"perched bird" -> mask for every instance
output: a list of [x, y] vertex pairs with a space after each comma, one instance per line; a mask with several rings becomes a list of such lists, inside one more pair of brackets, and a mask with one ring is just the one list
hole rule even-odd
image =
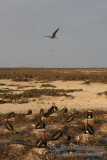
[[92, 118], [93, 116], [93, 114], [91, 110], [88, 110], [87, 114], [87, 118]]
[[15, 117], [15, 112], [11, 112], [7, 115], [7, 119]]
[[40, 111], [40, 115], [43, 116], [44, 114], [44, 109], [41, 108]]
[[63, 131], [62, 130], [58, 130], [54, 132], [51, 137], [52, 137], [52, 140], [56, 140], [60, 138], [63, 134]]
[[46, 119], [42, 116], [40, 121], [36, 124], [35, 128], [37, 129], [41, 129], [45, 128], [45, 124], [44, 119]]
[[48, 37], [52, 39], [53, 39], [57, 38], [55, 37], [57, 32], [58, 32], [59, 28], [54, 32], [53, 32], [52, 36], [45, 36], [43, 37]]
[[63, 113], [67, 113], [68, 111], [67, 107], [65, 106], [66, 107], [62, 108], [61, 112]]
[[27, 114], [25, 115], [31, 115], [32, 114], [32, 110], [30, 109], [29, 109]]
[[45, 146], [43, 147], [47, 147], [47, 141], [45, 135], [45, 133], [44, 130], [41, 136], [41, 139], [36, 142], [36, 146], [40, 148], [40, 147]]
[[88, 124], [88, 120], [86, 118], [84, 128], [85, 135], [86, 134], [88, 133], [92, 135], [94, 134], [94, 130], [92, 126]]
[[55, 110], [58, 111], [58, 109], [55, 105], [51, 105], [53, 106], [43, 115], [46, 117], [53, 113], [54, 113]]
[[5, 126], [8, 130], [13, 131], [14, 129], [12, 125], [8, 120], [9, 119], [5, 119]]
[[73, 111], [69, 117], [67, 117], [66, 121], [69, 122], [73, 120], [76, 116], [75, 117], [74, 113]]

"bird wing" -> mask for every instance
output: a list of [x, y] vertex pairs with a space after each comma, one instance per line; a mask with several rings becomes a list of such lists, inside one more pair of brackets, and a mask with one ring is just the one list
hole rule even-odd
[[93, 134], [92, 135], [94, 134], [94, 130], [93, 127], [88, 124], [87, 131], [88, 129], [89, 134]]
[[58, 107], [55, 106], [56, 111], [58, 111]]
[[67, 121], [68, 122], [72, 121], [74, 118], [74, 116], [72, 116], [68, 118]]
[[52, 37], [55, 37], [56, 33], [58, 32], [59, 28], [53, 33]]
[[11, 118], [15, 116], [15, 114], [16, 113], [12, 112], [8, 114], [7, 118]]
[[13, 125], [12, 127], [12, 123], [11, 125], [9, 122], [5, 124], [5, 127], [9, 130], [14, 130]]
[[52, 37], [50, 36], [42, 36], [45, 37]]

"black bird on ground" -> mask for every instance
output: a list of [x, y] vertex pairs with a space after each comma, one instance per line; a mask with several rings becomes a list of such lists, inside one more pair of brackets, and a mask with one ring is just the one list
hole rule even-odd
[[43, 116], [44, 114], [44, 109], [41, 108], [40, 111], [40, 115]]
[[73, 119], [77, 116], [73, 114], [75, 113], [73, 111], [70, 116], [66, 118], [66, 122], [71, 122], [69, 121], [75, 120]]
[[38, 121], [35, 127], [37, 129], [41, 129], [45, 128], [45, 124], [44, 119], [46, 119], [42, 116], [40, 121]]
[[43, 37], [48, 37], [52, 39], [55, 39], [56, 37], [56, 33], [58, 32], [59, 28], [54, 32], [53, 32], [52, 36], [45, 36]]
[[12, 125], [8, 120], [9, 119], [5, 119], [5, 125], [6, 129], [10, 130], [11, 131], [15, 130], [14, 129]]
[[15, 112], [11, 112], [7, 115], [7, 119], [15, 117]]
[[52, 137], [52, 140], [56, 140], [60, 138], [63, 134], [63, 131], [62, 130], [58, 130], [54, 132], [51, 137]]
[[94, 134], [94, 130], [92, 126], [88, 124], [88, 120], [86, 118], [84, 128], [84, 133], [87, 134], [87, 133], [91, 135], [92, 135]]
[[44, 115], [46, 117], [47, 117], [51, 114], [54, 113], [55, 110], [58, 111], [58, 107], [57, 107], [53, 105], [52, 106]]
[[30, 109], [29, 109], [27, 114], [25, 115], [31, 115], [32, 114], [32, 110]]
[[66, 107], [62, 108], [61, 112], [63, 113], [67, 113], [68, 111], [67, 107], [65, 106]]

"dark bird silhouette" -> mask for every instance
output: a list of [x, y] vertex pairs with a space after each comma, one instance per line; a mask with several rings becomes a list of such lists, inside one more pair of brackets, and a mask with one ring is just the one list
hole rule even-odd
[[47, 147], [47, 140], [45, 134], [45, 132], [43, 132], [41, 136], [41, 139], [36, 142], [36, 146], [40, 148], [40, 147], [45, 146], [43, 147]]
[[69, 144], [71, 140], [72, 135], [71, 134], [67, 134], [67, 138], [65, 140], [65, 144]]
[[58, 32], [59, 28], [54, 32], [53, 32], [52, 36], [45, 36], [43, 37], [48, 37], [52, 39], [55, 39], [56, 37], [56, 33]]
[[62, 130], [58, 130], [54, 132], [51, 137], [52, 137], [52, 140], [56, 140], [60, 138], [63, 134], [63, 131]]
[[7, 119], [15, 117], [15, 112], [12, 112], [7, 115]]
[[44, 114], [44, 109], [41, 108], [40, 111], [40, 115], [43, 116]]
[[76, 116], [75, 117], [74, 112], [72, 112], [70, 116], [66, 118], [66, 121], [69, 122], [73, 120]]
[[40, 121], [36, 124], [35, 128], [37, 129], [41, 129], [45, 128], [45, 124], [44, 119], [46, 119], [42, 116]]
[[92, 118], [93, 116], [93, 114], [91, 110], [88, 110], [87, 114], [87, 118]]
[[62, 108], [61, 112], [63, 113], [67, 113], [68, 111], [67, 107], [65, 106], [66, 107]]
[[8, 130], [13, 131], [14, 129], [12, 125], [8, 120], [9, 119], [5, 119], [5, 126]]
[[85, 120], [84, 131], [86, 135], [87, 133], [91, 135], [95, 134], [94, 133], [94, 130], [92, 126], [88, 124], [88, 120], [87, 119]]
[[43, 115], [46, 117], [47, 117], [51, 114], [54, 113], [55, 110], [58, 111], [58, 107], [54, 106], [56, 105], [51, 105], [53, 106]]
[[29, 109], [27, 114], [25, 115], [31, 115], [32, 114], [32, 110], [30, 109]]
[[78, 143], [76, 141], [75, 138], [75, 134], [70, 133], [72, 132], [67, 132], [67, 138], [65, 140], [65, 144], [70, 145], [68, 146], [72, 146]]

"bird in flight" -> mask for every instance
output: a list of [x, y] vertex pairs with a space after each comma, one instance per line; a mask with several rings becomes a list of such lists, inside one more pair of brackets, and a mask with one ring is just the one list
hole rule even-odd
[[54, 32], [53, 32], [52, 36], [45, 36], [43, 37], [48, 37], [52, 39], [55, 39], [56, 37], [56, 33], [58, 32], [59, 28]]

